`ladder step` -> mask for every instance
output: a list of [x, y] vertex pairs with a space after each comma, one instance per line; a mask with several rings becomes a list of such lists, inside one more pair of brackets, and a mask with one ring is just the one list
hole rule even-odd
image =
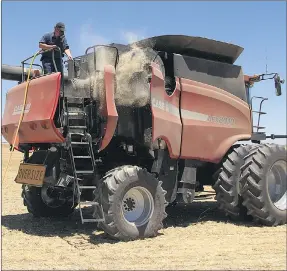
[[79, 106], [83, 107], [82, 101], [78, 99], [77, 100], [76, 99], [72, 100], [67, 100], [67, 104], [72, 105], [76, 105], [72, 107], [76, 107], [78, 106], [81, 107]]
[[79, 115], [86, 115], [86, 112], [82, 111], [67, 111], [66, 114], [70, 116]]
[[74, 156], [75, 159], [91, 159], [91, 156]]
[[[78, 137], [82, 136], [80, 137], [84, 138], [85, 134], [86, 133], [80, 132], [69, 132], [70, 136], [71, 136], [72, 140], [75, 140], [73, 139], [78, 140], [75, 138], [73, 138], [77, 136]], [[83, 141], [79, 141], [77, 142], [82, 142]], [[73, 141], [74, 142], [75, 142], [77, 141]]]
[[80, 205], [84, 205], [95, 206], [99, 206], [99, 203], [97, 202], [80, 202]]
[[73, 145], [89, 145], [89, 142], [80, 142], [74, 141], [70, 143]]
[[88, 127], [84, 126], [69, 126], [70, 129], [85, 129]]
[[78, 174], [92, 174], [95, 172], [91, 170], [79, 170], [75, 172]]
[[79, 114], [68, 114], [70, 115], [65, 117], [67, 117], [69, 122], [69, 127], [71, 122], [72, 121], [78, 120], [81, 121], [85, 120], [85, 115]]
[[79, 186], [80, 189], [95, 189], [98, 187], [94, 186]]
[[82, 219], [83, 224], [84, 223], [91, 222], [103, 222], [106, 220], [104, 219]]
[[83, 106], [83, 104], [84, 98], [78, 97], [74, 97], [76, 98], [70, 98], [67, 100], [67, 104], [73, 104], [81, 106]]
[[266, 112], [258, 111], [251, 111], [254, 113], [263, 114], [268, 114]]

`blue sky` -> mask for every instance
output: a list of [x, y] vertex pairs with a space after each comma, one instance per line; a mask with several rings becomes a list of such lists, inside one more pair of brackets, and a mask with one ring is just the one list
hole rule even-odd
[[[81, 55], [88, 46], [96, 44], [111, 42], [129, 42], [130, 38], [134, 36], [140, 38], [165, 34], [179, 34], [208, 37], [214, 39], [234, 43], [244, 47], [244, 51], [236, 63], [242, 66], [245, 74], [257, 74], [264, 73], [267, 59], [268, 72], [277, 72], [286, 80], [286, 2], [264, 1], [249, 2], [245, 1], [239, 2], [181, 2], [175, 1], [163, 2], [102, 2], [80, 1], [76, 2], [60, 1], [45, 2], [41, 1], [21, 2], [2, 1], [2, 64], [19, 65], [22, 60], [30, 56], [38, 50], [38, 42], [44, 33], [52, 31], [55, 23], [62, 20], [66, 25], [67, 31], [66, 36], [70, 45], [73, 56]], [[254, 95], [267, 97], [269, 100], [265, 102], [263, 109], [269, 113], [262, 118], [262, 125], [267, 126], [266, 133], [286, 134], [286, 84], [282, 85], [283, 95], [279, 97], [275, 96], [274, 82], [270, 80], [259, 83], [252, 90]], [[2, 80], [2, 113], [5, 102], [5, 92], [17, 83]], [[277, 141], [285, 144], [285, 139]]]

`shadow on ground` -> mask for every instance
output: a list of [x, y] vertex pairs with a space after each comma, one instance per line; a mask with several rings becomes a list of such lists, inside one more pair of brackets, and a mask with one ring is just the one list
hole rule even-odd
[[185, 227], [198, 224], [213, 221], [211, 222], [224, 223], [228, 223], [240, 226], [251, 227], [256, 227], [258, 226], [249, 221], [235, 221], [230, 219], [221, 211], [217, 207], [217, 202], [213, 201], [194, 201], [191, 205], [187, 206], [180, 206], [180, 205], [173, 207], [168, 207], [167, 210], [168, 215], [164, 222], [165, 228], [172, 227]]
[[75, 210], [75, 211], [70, 217], [64, 218], [36, 218], [28, 213], [12, 215], [6, 215], [2, 216], [2, 227], [5, 227], [10, 230], [16, 230], [21, 231], [29, 235], [33, 235], [47, 237], [58, 236], [62, 238], [68, 237], [72, 237], [74, 235], [86, 235], [90, 237], [90, 242], [94, 244], [107, 243], [116, 243], [117, 241], [110, 239], [107, 235], [97, 228], [97, 223], [88, 223], [82, 224], [80, 218], [79, 210]]
[[[51, 236], [58, 236], [62, 238], [69, 237], [76, 235], [84, 235], [89, 236], [89, 242], [93, 244], [110, 243], [114, 243], [119, 242], [109, 238], [105, 233], [98, 229], [95, 223], [88, 223], [81, 225], [79, 212], [77, 209], [73, 215], [67, 218], [62, 218], [59, 220], [47, 218], [34, 218], [31, 214], [25, 213], [26, 214], [6, 215], [2, 216], [2, 226], [3, 226], [11, 230], [18, 230], [30, 235], [34, 235], [46, 237]], [[168, 207], [167, 210], [168, 216], [164, 222], [164, 228], [175, 227], [185, 227], [207, 222], [207, 221], [211, 221], [219, 223], [231, 223], [240, 226], [254, 227], [258, 226], [250, 222], [235, 222], [228, 219], [222, 212], [217, 209], [217, 205], [215, 201], [195, 201], [191, 206], [182, 206]]]

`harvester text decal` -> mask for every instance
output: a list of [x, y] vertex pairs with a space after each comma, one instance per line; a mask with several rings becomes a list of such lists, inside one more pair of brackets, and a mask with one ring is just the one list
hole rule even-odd
[[[13, 110], [13, 111], [12, 115], [16, 115], [21, 114], [23, 109], [23, 105], [16, 105]], [[25, 108], [24, 113], [28, 113], [30, 111], [31, 103], [27, 104], [26, 104]]]
[[[220, 125], [233, 126], [235, 125], [235, 118], [231, 117], [223, 116], [217, 116], [209, 115], [197, 112], [184, 109], [181, 109], [181, 115], [183, 119], [187, 119], [200, 121], [209, 122], [215, 123]], [[158, 98], [152, 98], [152, 106], [167, 112], [177, 117], [179, 117], [179, 109], [175, 106], [166, 101], [157, 99]]]
[[152, 98], [152, 106], [168, 112], [172, 111], [171, 110], [171, 107], [172, 105], [166, 101], [155, 99], [157, 98]]
[[211, 122], [215, 123], [220, 124], [231, 126], [233, 126], [235, 123], [235, 119], [231, 117], [221, 116], [208, 116], [208, 121]]
[[152, 106], [156, 108], [160, 109], [169, 113], [179, 118], [180, 116], [179, 112], [179, 108], [178, 108], [172, 104], [166, 101], [155, 98], [152, 98]]

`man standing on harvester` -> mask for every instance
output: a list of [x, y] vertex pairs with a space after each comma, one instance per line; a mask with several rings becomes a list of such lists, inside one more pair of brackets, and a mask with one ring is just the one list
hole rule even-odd
[[[60, 22], [56, 24], [54, 28], [54, 32], [46, 33], [39, 42], [39, 47], [44, 50], [50, 50], [50, 49], [59, 47], [61, 51], [61, 53], [60, 54], [59, 50], [54, 50], [54, 54], [55, 64], [58, 72], [62, 72], [63, 65], [62, 58], [64, 56], [64, 52], [68, 57], [70, 59], [72, 59], [72, 57], [67, 40], [65, 36], [65, 27], [64, 23]], [[49, 73], [56, 72], [53, 61], [53, 54], [52, 50], [43, 53], [41, 59], [43, 65], [44, 73], [45, 74]]]

